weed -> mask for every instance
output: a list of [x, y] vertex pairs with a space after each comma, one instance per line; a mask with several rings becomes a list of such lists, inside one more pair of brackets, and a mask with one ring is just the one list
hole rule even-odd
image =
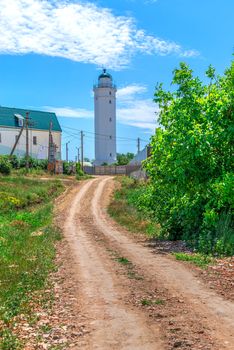
[[81, 175], [77, 174], [76, 176], [76, 180], [80, 181], [81, 180], [85, 180], [93, 178], [91, 175], [85, 174]]
[[117, 260], [115, 261], [117, 261], [122, 264], [125, 265], [129, 265], [130, 263], [130, 262], [127, 258], [123, 257], [119, 257], [115, 259]]
[[22, 349], [22, 344], [12, 332], [10, 329], [7, 328], [2, 331], [0, 331], [0, 350], [17, 350]]
[[143, 306], [158, 305], [163, 305], [165, 304], [164, 300], [160, 299], [152, 300], [147, 299], [143, 299], [142, 298], [141, 303]]
[[153, 303], [153, 304], [158, 305], [164, 305], [165, 303], [165, 301], [160, 299], [156, 299], [158, 300], [154, 300]]
[[209, 256], [200, 254], [198, 253], [194, 254], [182, 253], [173, 253], [173, 254], [177, 260], [185, 261], [193, 263], [197, 266], [202, 268], [206, 268], [213, 260], [213, 258]]
[[43, 333], [51, 333], [49, 332], [53, 329], [52, 328], [50, 325], [46, 324], [45, 325], [41, 325], [41, 327], [40, 328]]
[[151, 300], [146, 299], [142, 299], [141, 302], [141, 303], [143, 306], [147, 306], [152, 305], [152, 304]]

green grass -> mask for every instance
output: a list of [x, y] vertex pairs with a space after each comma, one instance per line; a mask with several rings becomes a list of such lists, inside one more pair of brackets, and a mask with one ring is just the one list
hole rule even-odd
[[123, 257], [118, 257], [117, 259], [116, 257], [116, 262], [117, 260], [120, 264], [127, 265], [131, 264], [129, 260], [127, 258]]
[[213, 258], [209, 256], [200, 254], [198, 253], [189, 254], [187, 253], [174, 253], [173, 255], [175, 256], [176, 260], [185, 261], [192, 263], [199, 267], [204, 268], [205, 268], [210, 264], [213, 262]]
[[[4, 331], [0, 332], [0, 349], [16, 349], [20, 348], [20, 344], [12, 333], [12, 326], [18, 314], [30, 314], [34, 293], [39, 290], [43, 290], [49, 273], [54, 269], [54, 265], [53, 261], [55, 254], [54, 242], [61, 238], [57, 228], [52, 225], [52, 211], [53, 207], [51, 201], [54, 198], [62, 191], [63, 187], [60, 181], [40, 181], [22, 177], [0, 177], [0, 323], [5, 324]], [[17, 345], [9, 345], [14, 343]]]
[[93, 178], [93, 176], [86, 174], [81, 175], [77, 174], [76, 176], [76, 180], [81, 181], [79, 180], [84, 180]]
[[125, 176], [116, 178], [117, 186], [112, 199], [109, 205], [108, 210], [109, 215], [115, 219], [119, 224], [127, 228], [129, 231], [143, 233], [150, 237], [158, 237], [160, 233], [160, 226], [154, 221], [152, 219], [149, 212], [143, 208], [141, 210], [136, 204], [136, 199], [139, 195], [139, 192], [144, 191], [144, 183], [140, 181], [135, 181], [135, 180]]
[[142, 305], [144, 306], [159, 305], [163, 305], [165, 304], [164, 300], [159, 299], [153, 300], [146, 299], [142, 299], [141, 302]]

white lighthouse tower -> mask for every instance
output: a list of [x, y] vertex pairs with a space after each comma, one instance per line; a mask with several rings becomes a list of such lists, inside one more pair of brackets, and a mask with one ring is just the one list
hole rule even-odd
[[95, 165], [101, 165], [104, 163], [110, 164], [116, 162], [116, 91], [116, 87], [113, 83], [112, 76], [103, 69], [103, 72], [99, 76], [98, 80], [98, 84], [94, 86], [94, 96], [95, 118]]

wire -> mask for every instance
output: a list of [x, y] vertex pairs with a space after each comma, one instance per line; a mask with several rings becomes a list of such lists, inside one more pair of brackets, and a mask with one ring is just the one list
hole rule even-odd
[[[109, 138], [110, 135], [97, 133], [85, 130], [83, 130], [86, 133], [98, 136], [107, 137]], [[122, 137], [118, 136], [120, 137], [114, 137], [115, 139], [120, 140], [130, 140], [136, 142], [136, 139], [126, 137]], [[61, 124], [62, 128], [73, 130], [80, 132], [83, 131], [79, 129], [67, 127], [67, 126], [62, 125]], [[141, 139], [139, 139], [143, 142], [147, 143], [150, 141], [142, 139]], [[66, 130], [65, 131], [66, 133]]]

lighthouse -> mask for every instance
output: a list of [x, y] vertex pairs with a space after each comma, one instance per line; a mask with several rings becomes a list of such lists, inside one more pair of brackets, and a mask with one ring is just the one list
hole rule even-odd
[[112, 76], [103, 68], [103, 72], [99, 76], [97, 85], [94, 86], [94, 102], [95, 124], [95, 165], [110, 164], [116, 162], [116, 93], [117, 89], [113, 82]]

